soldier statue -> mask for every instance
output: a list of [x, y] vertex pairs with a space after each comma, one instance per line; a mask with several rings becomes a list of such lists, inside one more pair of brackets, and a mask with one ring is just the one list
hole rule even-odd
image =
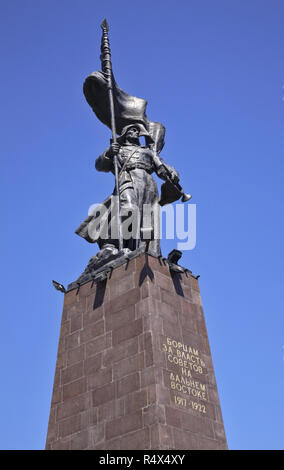
[[[97, 158], [95, 166], [98, 171], [108, 172], [110, 171], [114, 173], [113, 156], [118, 155], [119, 179], [119, 192], [121, 213], [128, 212], [124, 209], [131, 211], [138, 211], [140, 226], [136, 239], [132, 237], [128, 240], [124, 240], [124, 248], [128, 248], [132, 251], [136, 249], [147, 242], [147, 236], [149, 241], [149, 250], [156, 255], [160, 256], [159, 229], [159, 196], [157, 186], [152, 174], [154, 172], [162, 179], [166, 180], [170, 177], [173, 183], [177, 183], [179, 179], [178, 173], [171, 167], [165, 164], [161, 158], [151, 149], [140, 144], [139, 137], [146, 136], [151, 139], [149, 134], [142, 124], [130, 124], [123, 129], [121, 135], [117, 140], [117, 143], [112, 143], [109, 149]], [[143, 207], [152, 207], [151, 216], [151, 221], [145, 221], [143, 215]], [[114, 244], [113, 249], [117, 248], [117, 244]], [[150, 226], [146, 226], [150, 222]]]
[[[110, 147], [97, 158], [95, 164], [96, 169], [101, 172], [112, 172], [115, 176], [115, 188], [112, 195], [91, 213], [77, 229], [76, 233], [91, 243], [97, 243], [101, 250], [91, 259], [87, 268], [91, 271], [117, 257], [139, 249], [145, 249], [155, 256], [160, 256], [159, 207], [181, 198], [183, 202], [189, 200], [191, 196], [184, 193], [179, 183], [179, 176], [176, 170], [165, 163], [159, 154], [164, 144], [165, 127], [160, 123], [150, 121], [146, 115], [146, 101], [128, 94], [118, 87], [114, 79], [110, 57], [110, 52], [107, 21], [101, 24], [103, 32], [101, 47], [101, 53], [102, 71], [93, 72], [86, 80], [84, 84], [84, 93], [87, 101], [98, 118], [112, 130], [112, 137]], [[166, 182], [162, 183], [160, 199], [153, 173]], [[118, 227], [117, 236], [113, 236], [112, 226]], [[131, 223], [127, 225], [129, 214], [136, 215], [131, 218]], [[145, 137], [145, 146], [141, 145], [140, 138]], [[115, 198], [118, 204], [112, 203]]]

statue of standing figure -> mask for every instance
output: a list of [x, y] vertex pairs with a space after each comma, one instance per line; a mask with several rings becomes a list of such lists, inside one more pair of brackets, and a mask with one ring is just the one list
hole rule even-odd
[[[76, 233], [91, 243], [98, 243], [100, 250], [90, 261], [93, 270], [117, 256], [121, 256], [137, 249], [145, 249], [155, 256], [161, 256], [160, 246], [159, 207], [182, 198], [183, 203], [192, 197], [184, 193], [180, 185], [178, 172], [172, 167], [166, 164], [159, 154], [164, 145], [165, 127], [160, 123], [150, 121], [146, 115], [146, 101], [129, 95], [117, 86], [113, 76], [110, 58], [110, 50], [108, 36], [108, 26], [105, 20], [101, 25], [103, 30], [101, 50], [102, 71], [93, 72], [86, 80], [84, 84], [84, 93], [87, 101], [90, 105], [98, 118], [112, 130], [111, 146], [96, 159], [95, 166], [98, 171], [105, 172], [112, 172], [115, 176], [116, 185], [112, 195], [91, 213], [77, 229]], [[160, 199], [153, 173], [165, 181], [162, 186]], [[140, 137], [145, 137], [145, 146], [141, 146]]]
[[[141, 146], [139, 137], [144, 136], [151, 138], [144, 126], [140, 124], [130, 124], [123, 129], [121, 135], [118, 139], [117, 143], [113, 143], [96, 161], [96, 170], [114, 173], [113, 156], [118, 155], [119, 177], [119, 190], [121, 217], [121, 221], [123, 226], [123, 219], [131, 213], [133, 215], [137, 211], [135, 219], [139, 224], [138, 231], [133, 228], [134, 223], [130, 229], [137, 238], [131, 237], [126, 240], [123, 232], [123, 247], [132, 251], [148, 243], [148, 248], [153, 254], [160, 255], [159, 210], [159, 196], [157, 186], [152, 174], [155, 173], [162, 179], [166, 180], [169, 176], [173, 182], [178, 182], [179, 178], [178, 174], [173, 168], [166, 165], [156, 153], [148, 147]], [[116, 243], [113, 248], [117, 248]]]

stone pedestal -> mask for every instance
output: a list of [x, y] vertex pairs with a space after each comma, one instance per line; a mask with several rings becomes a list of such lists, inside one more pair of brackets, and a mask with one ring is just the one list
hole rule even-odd
[[46, 449], [105, 449], [109, 450], [164, 449], [227, 449], [226, 440], [197, 279], [190, 274], [173, 272], [163, 261], [148, 255], [141, 255], [114, 269], [107, 279], [96, 284], [91, 281], [65, 294], [56, 368], [47, 438]]

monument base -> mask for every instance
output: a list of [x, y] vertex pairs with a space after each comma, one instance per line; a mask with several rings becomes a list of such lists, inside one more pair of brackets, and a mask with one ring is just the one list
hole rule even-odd
[[186, 449], [227, 449], [227, 445], [197, 279], [187, 271], [181, 272], [174, 271], [162, 260], [144, 253], [113, 269], [104, 280], [97, 282], [90, 281], [65, 293], [64, 304], [46, 445], [46, 449], [105, 449], [109, 450]]

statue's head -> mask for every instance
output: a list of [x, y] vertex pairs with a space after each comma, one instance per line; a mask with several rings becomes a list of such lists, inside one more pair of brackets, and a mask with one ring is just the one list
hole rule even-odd
[[126, 131], [125, 136], [125, 140], [133, 141], [137, 142], [138, 141], [139, 143], [140, 129], [137, 127], [139, 126], [132, 125], [134, 126], [130, 126]]
[[139, 123], [135, 123], [126, 126], [123, 128], [120, 137], [116, 140], [121, 144], [123, 144], [126, 140], [134, 143], [139, 144], [139, 137], [144, 136], [149, 144], [153, 142], [153, 140], [149, 133], [143, 125]]

